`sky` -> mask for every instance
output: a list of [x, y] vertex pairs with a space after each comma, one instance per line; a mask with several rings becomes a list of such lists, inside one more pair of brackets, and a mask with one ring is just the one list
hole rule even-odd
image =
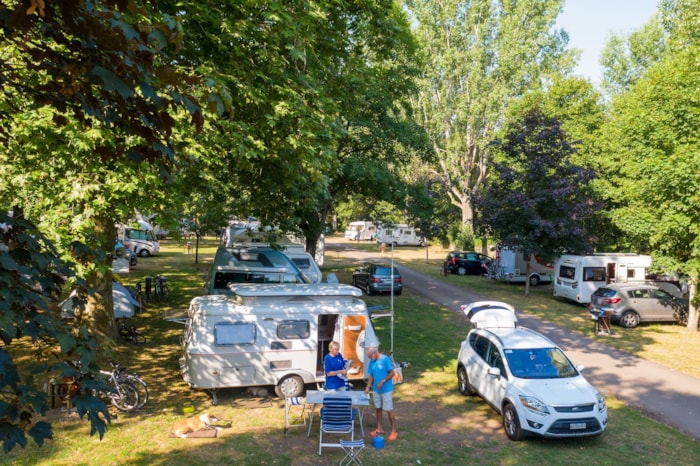
[[564, 10], [558, 18], [556, 27], [567, 31], [569, 35], [569, 46], [583, 51], [575, 73], [586, 77], [596, 84], [600, 82], [602, 75], [602, 71], [599, 64], [600, 55], [610, 34], [628, 34], [641, 28], [657, 10], [658, 0], [565, 0]]

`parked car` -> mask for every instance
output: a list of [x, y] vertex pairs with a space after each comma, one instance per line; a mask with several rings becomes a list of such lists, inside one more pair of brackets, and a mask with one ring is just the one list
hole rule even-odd
[[402, 291], [402, 279], [400, 274], [394, 266], [393, 271], [393, 283], [392, 280], [392, 268], [389, 264], [375, 263], [366, 263], [353, 272], [352, 281], [353, 286], [366, 290], [367, 295], [371, 295], [377, 293], [390, 293], [393, 285], [393, 291], [394, 295], [401, 295]]
[[489, 265], [492, 260], [489, 256], [473, 252], [467, 252], [453, 251], [448, 254], [446, 259], [447, 267], [451, 273], [461, 275], [478, 275], [487, 274]]
[[531, 435], [546, 437], [579, 437], [600, 435], [606, 428], [608, 421], [606, 401], [603, 397], [581, 374], [582, 367], [575, 367], [561, 349], [549, 339], [534, 330], [516, 326], [517, 318], [512, 307], [506, 303], [490, 302], [479, 302], [463, 307], [473, 326], [460, 348], [457, 369], [458, 391], [465, 396], [478, 394], [502, 415], [503, 427], [509, 439], [516, 441]]
[[627, 284], [610, 284], [599, 288], [592, 294], [589, 309], [592, 313], [597, 314], [610, 311], [610, 320], [626, 328], [634, 328], [641, 322], [677, 322], [682, 316], [688, 312], [688, 299], [680, 298], [657, 286], [651, 285], [625, 283]]

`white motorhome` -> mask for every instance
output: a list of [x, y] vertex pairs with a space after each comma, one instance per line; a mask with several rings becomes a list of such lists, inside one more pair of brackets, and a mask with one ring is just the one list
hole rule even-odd
[[379, 226], [377, 234], [377, 243], [398, 246], [426, 246], [426, 241], [424, 237], [417, 233], [415, 229], [405, 224], [399, 224], [397, 225], [383, 225]]
[[347, 376], [351, 380], [364, 378], [366, 369], [364, 348], [365, 342], [376, 342], [376, 335], [360, 290], [349, 285], [338, 284], [284, 285], [231, 285], [234, 296], [221, 295], [196, 297], [191, 302], [181, 343], [183, 354], [179, 361], [182, 376], [191, 388], [209, 390], [213, 397], [213, 404], [217, 403], [216, 393], [218, 389], [233, 387], [274, 386], [278, 396], [298, 396], [303, 392], [305, 384], [325, 382], [323, 363], [330, 341], [338, 341], [344, 358], [353, 361]]
[[[503, 247], [497, 249], [497, 254], [494, 266], [496, 276], [494, 278], [511, 283], [524, 283], [528, 278], [531, 286], [536, 286], [542, 283], [547, 283], [551, 282], [554, 269], [553, 264], [542, 261], [534, 255], [531, 255], [530, 260], [526, 261], [522, 252]], [[527, 275], [527, 267], [529, 261], [529, 278]]]
[[372, 221], [354, 221], [349, 224], [344, 234], [345, 239], [361, 241], [372, 241], [377, 233], [377, 227]]
[[140, 228], [134, 228], [128, 225], [122, 224], [117, 224], [117, 237], [124, 245], [128, 249], [138, 256], [145, 257], [158, 255], [160, 246], [152, 227], [146, 227], [140, 223]]
[[631, 253], [596, 253], [588, 256], [574, 255], [563, 255], [555, 261], [554, 273], [555, 277], [553, 294], [582, 304], [588, 304], [592, 293], [601, 286], [609, 283], [644, 282], [647, 270], [651, 264], [651, 256]]

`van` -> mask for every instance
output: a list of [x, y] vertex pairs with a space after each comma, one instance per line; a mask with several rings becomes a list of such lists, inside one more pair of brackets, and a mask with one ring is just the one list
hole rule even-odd
[[426, 246], [426, 241], [424, 237], [417, 233], [415, 229], [405, 224], [399, 224], [397, 225], [382, 225], [378, 228], [377, 235], [377, 243], [382, 243], [395, 246]]
[[152, 229], [137, 228], [133, 228], [127, 225], [121, 224], [117, 226], [117, 237], [124, 245], [128, 249], [138, 256], [142, 257], [155, 256], [159, 254], [159, 243]]
[[373, 222], [369, 221], [354, 221], [349, 224], [344, 234], [344, 238], [349, 240], [366, 241], [364, 240], [370, 241], [374, 239], [377, 232], [377, 228]]
[[348, 374], [349, 380], [363, 379], [366, 372], [365, 342], [376, 342], [376, 336], [366, 304], [360, 299], [361, 291], [347, 284], [304, 284], [272, 285], [240, 284], [232, 285], [232, 296], [217, 295], [197, 297], [191, 301], [180, 342], [183, 354], [179, 361], [181, 373], [185, 382], [193, 389], [209, 390], [217, 405], [217, 390], [227, 388], [262, 386], [273, 386], [279, 397], [298, 396], [302, 394], [306, 384], [325, 382], [323, 363], [330, 342], [336, 340], [345, 359], [352, 360]]
[[651, 256], [631, 253], [596, 253], [592, 255], [564, 255], [558, 258], [554, 267], [554, 288], [553, 295], [583, 304], [589, 304], [593, 292], [600, 287], [610, 283], [644, 282], [647, 270], [651, 264]]
[[214, 261], [209, 273], [206, 287], [209, 295], [220, 294], [231, 294], [230, 285], [237, 283], [283, 284], [298, 283], [311, 283], [310, 279], [301, 272], [294, 264], [291, 259], [279, 251], [266, 247], [226, 247], [222, 246], [217, 249]]
[[[536, 286], [542, 283], [550, 283], [554, 270], [554, 264], [544, 262], [534, 255], [530, 256], [529, 260], [525, 260], [524, 253], [504, 247], [501, 247], [496, 249], [496, 256], [495, 263], [492, 268], [495, 274], [495, 278], [510, 283], [525, 283], [528, 279], [531, 286]], [[529, 276], [527, 271], [529, 261]]]

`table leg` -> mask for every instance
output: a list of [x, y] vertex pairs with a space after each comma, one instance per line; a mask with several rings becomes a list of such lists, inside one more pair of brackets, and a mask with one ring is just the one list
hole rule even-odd
[[307, 434], [307, 438], [310, 437], [311, 429], [313, 424], [313, 420], [316, 406], [316, 404], [312, 404], [311, 408], [311, 412], [309, 422], [309, 426]]

